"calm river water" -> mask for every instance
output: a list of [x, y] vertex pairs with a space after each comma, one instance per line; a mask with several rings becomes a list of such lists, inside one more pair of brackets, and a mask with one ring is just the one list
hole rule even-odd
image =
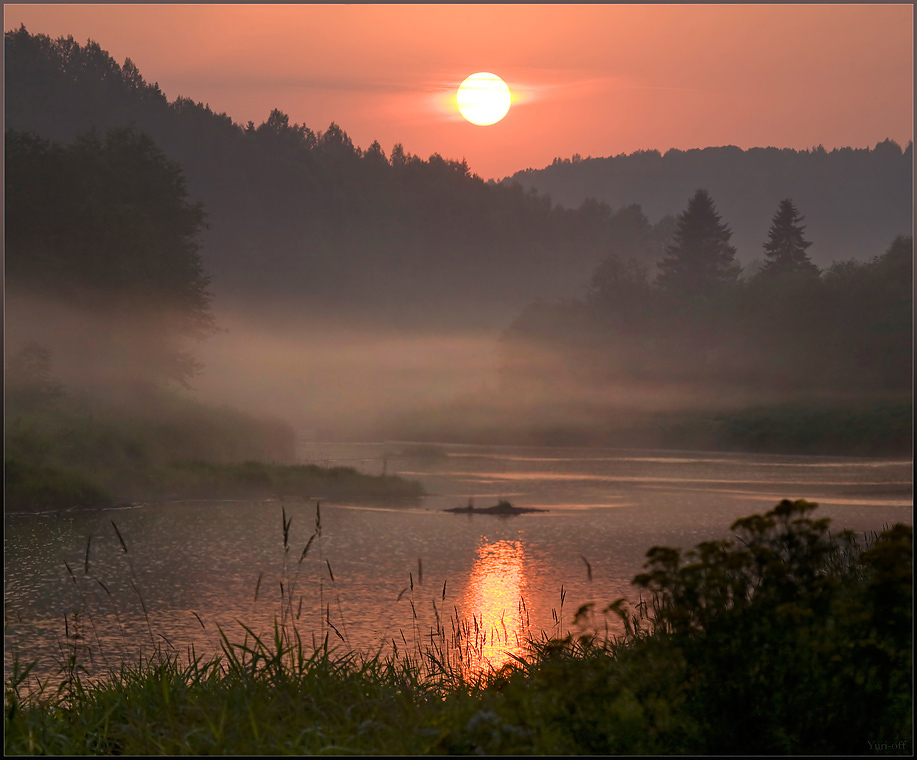
[[[485, 447], [443, 444], [433, 456], [407, 456], [408, 444], [304, 444], [300, 446], [301, 461], [351, 466], [369, 473], [395, 473], [422, 481], [431, 496], [410, 502], [378, 504], [320, 502], [321, 531], [300, 566], [297, 561], [317, 526], [316, 493], [273, 501], [171, 502], [100, 511], [5, 516], [5, 666], [8, 672], [14, 655], [38, 662], [37, 673], [50, 673], [72, 645], [87, 664], [110, 665], [154, 646], [207, 655], [219, 651], [219, 626], [233, 642], [243, 640], [242, 622], [259, 634], [269, 632], [281, 611], [281, 583], [305, 642], [328, 633], [330, 644], [367, 651], [415, 648], [428, 639], [438, 617], [451, 640], [460, 629], [478, 642], [477, 662], [500, 665], [526, 635], [575, 630], [571, 620], [580, 604], [596, 602], [590, 625], [603, 629], [602, 607], [620, 597], [639, 598], [629, 581], [642, 570], [645, 553], [653, 544], [690, 547], [703, 540], [729, 536], [729, 525], [739, 517], [768, 510], [782, 498], [804, 498], [821, 504], [816, 516], [830, 516], [834, 527], [870, 532], [897, 521], [912, 523], [912, 460], [865, 459], [606, 449]], [[507, 517], [447, 513], [443, 510], [473, 502], [478, 508], [494, 505], [499, 498], [546, 511]], [[282, 508], [291, 519], [288, 553], [283, 549]], [[116, 524], [128, 550], [125, 555], [112, 523]]]

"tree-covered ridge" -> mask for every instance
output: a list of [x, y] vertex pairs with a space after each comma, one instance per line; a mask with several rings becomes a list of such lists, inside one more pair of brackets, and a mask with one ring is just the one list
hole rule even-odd
[[746, 262], [760, 257], [760, 241], [769, 229], [760, 212], [789, 197], [805, 212], [813, 246], [809, 254], [820, 267], [851, 258], [866, 259], [881, 252], [895, 234], [911, 234], [913, 223], [913, 144], [903, 147], [887, 139], [870, 148], [838, 148], [828, 151], [820, 146], [807, 150], [770, 147], [743, 149], [731, 146], [686, 150], [647, 150], [601, 158], [556, 159], [548, 168], [522, 170], [505, 179], [505, 183], [519, 182], [527, 189], [550, 194], [554, 201], [570, 208], [578, 207], [586, 197], [596, 198], [615, 207], [638, 203], [652, 220], [678, 212], [688, 195], [701, 186], [717, 199], [720, 212], [730, 221], [739, 258]]
[[913, 239], [898, 235], [883, 253], [868, 260], [837, 262], [823, 272], [808, 259], [800, 213], [790, 198], [779, 203], [768, 237], [760, 243], [767, 259], [764, 266], [740, 279], [733, 260], [729, 227], [717, 212], [710, 194], [698, 189], [677, 221], [676, 231], [654, 275], [642, 259], [611, 253], [598, 265], [583, 297], [559, 302], [535, 302], [525, 309], [509, 328], [502, 343], [506, 387], [527, 387], [537, 394], [575, 371], [576, 387], [598, 389], [609, 384], [682, 384], [714, 395], [725, 391], [767, 395], [843, 393], [862, 396], [907, 393], [912, 386]]
[[184, 96], [170, 102], [155, 84], [148, 84], [130, 59], [120, 65], [95, 43], [78, 44], [71, 37], [55, 40], [20, 29], [6, 33], [6, 126], [66, 143], [93, 127], [104, 130], [133, 123], [185, 169], [190, 196], [204, 201], [211, 228], [203, 235], [201, 255], [216, 294], [263, 308], [343, 312], [357, 310], [390, 319], [499, 324], [535, 298], [571, 297], [583, 287], [598, 262], [610, 251], [623, 252], [653, 269], [674, 230], [674, 215], [697, 186], [707, 188], [730, 227], [738, 261], [765, 259], [760, 243], [768, 231], [766, 211], [788, 197], [805, 211], [810, 258], [825, 267], [834, 259], [866, 259], [882, 251], [893, 236], [911, 230], [911, 147], [903, 151], [888, 140], [871, 150], [800, 150], [712, 148], [701, 151], [647, 151], [615, 158], [559, 162], [539, 172], [529, 170], [500, 185], [485, 182], [464, 162], [433, 155], [423, 160], [396, 144], [388, 153], [376, 142], [361, 150], [336, 123], [318, 132], [275, 109], [262, 124], [239, 124]]
[[[84, 319], [88, 325], [97, 321], [105, 327], [84, 330], [81, 340], [57, 337], [55, 350], [65, 348], [84, 352], [84, 364], [102, 364], [96, 369], [116, 375], [118, 381], [143, 378], [147, 383], [163, 380], [187, 383], [199, 366], [182, 341], [208, 337], [216, 327], [210, 309], [209, 279], [204, 273], [199, 251], [199, 235], [205, 225], [202, 206], [189, 200], [180, 167], [166, 159], [150, 138], [127, 127], [100, 136], [93, 132], [80, 136], [70, 145], [55, 144], [28, 133], [7, 131], [5, 138], [5, 247], [6, 287], [14, 300], [8, 312], [11, 339], [33, 341], [35, 329], [66, 334], [66, 322]], [[22, 299], [51, 303], [68, 313], [56, 326], [45, 310], [47, 321], [41, 328], [21, 308]], [[116, 373], [115, 365], [132, 365]]]
[[6, 235], [8, 284], [14, 288], [53, 288], [65, 299], [81, 289], [97, 289], [109, 296], [117, 290], [135, 301], [148, 299], [188, 312], [187, 332], [194, 336], [210, 328], [208, 279], [203, 273], [196, 239], [205, 226], [205, 214], [200, 204], [189, 201], [180, 167], [166, 159], [149, 137], [128, 128], [113, 130], [103, 138], [94, 132], [80, 136], [72, 145], [60, 146], [26, 133], [6, 132]]
[[485, 182], [464, 163], [435, 154], [423, 160], [396, 144], [388, 155], [376, 141], [363, 151], [336, 123], [321, 132], [293, 122], [276, 108], [262, 124], [237, 125], [227, 116], [182, 96], [170, 102], [155, 84], [146, 83], [129, 59], [122, 67], [94, 42], [81, 46], [71, 38], [55, 40], [20, 29], [6, 33], [6, 127], [67, 143], [90, 128], [105, 130], [130, 124], [151, 136], [169, 159], [183, 166], [191, 196], [203, 201], [211, 227], [202, 239], [202, 257], [216, 294], [261, 305], [269, 295], [276, 307], [358, 309], [383, 317], [455, 322], [459, 317], [492, 324], [508, 317], [532, 297], [576, 292], [618, 231], [615, 214], [605, 204], [585, 204], [580, 210], [559, 210], [547, 196]]

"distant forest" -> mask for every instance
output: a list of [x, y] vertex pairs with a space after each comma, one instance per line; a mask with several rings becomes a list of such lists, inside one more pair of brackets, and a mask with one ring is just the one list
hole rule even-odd
[[[207, 224], [200, 231], [200, 257], [217, 305], [274, 315], [333, 316], [339, 321], [369, 317], [377, 324], [501, 328], [535, 299], [575, 298], [607, 255], [638, 259], [652, 269], [661, 258], [674, 230], [675, 216], [698, 187], [709, 190], [736, 234], [739, 262], [761, 257], [768, 220], [780, 199], [792, 197], [808, 222], [814, 262], [852, 257], [865, 260], [886, 249], [896, 235], [910, 233], [910, 148], [905, 152], [887, 142], [873, 150], [807, 154], [772, 150], [743, 152], [728, 148], [661, 156], [653, 153], [607, 159], [628, 188], [604, 202], [601, 183], [582, 177], [582, 197], [572, 204], [569, 185], [551, 187], [551, 194], [529, 187], [538, 176], [577, 178], [600, 161], [559, 162], [545, 170], [517, 176], [521, 183], [486, 183], [464, 163], [435, 154], [423, 160], [396, 144], [387, 152], [376, 142], [361, 150], [337, 123], [317, 132], [274, 109], [260, 125], [241, 125], [184, 96], [169, 101], [156, 84], [147, 83], [129, 58], [121, 66], [97, 44], [31, 34], [23, 27], [5, 34], [6, 128], [66, 144], [94, 129], [101, 140], [113, 129], [127, 127], [149, 136], [167, 159], [182, 168], [190, 201], [201, 201]], [[736, 203], [745, 204], [736, 218], [731, 210]], [[823, 219], [823, 208], [833, 208], [830, 220]]]
[[169, 159], [183, 167], [190, 198], [202, 200], [209, 228], [201, 236], [201, 257], [220, 303], [256, 307], [260, 312], [334, 313], [340, 321], [355, 313], [394, 323], [499, 326], [535, 297], [571, 295], [585, 282], [615, 233], [615, 215], [556, 208], [548, 197], [516, 187], [496, 187], [485, 182], [465, 164], [435, 154], [424, 160], [395, 145], [388, 155], [377, 142], [361, 150], [336, 123], [316, 132], [275, 109], [262, 124], [237, 125], [227, 116], [182, 96], [170, 102], [156, 84], [147, 83], [129, 58], [122, 67], [94, 42], [80, 45], [71, 38], [52, 39], [20, 29], [6, 34], [6, 128], [67, 144], [93, 128], [101, 132], [130, 125], [151, 137]]
[[[6, 338], [21, 346], [22, 386], [31, 377], [48, 397], [58, 393], [48, 374], [48, 358], [127, 383], [188, 383], [200, 370], [191, 343], [219, 329], [220, 313], [234, 308], [275, 328], [310, 329], [322, 319], [337, 326], [408, 327], [440, 336], [444, 330], [504, 332], [499, 344], [500, 383], [487, 402], [495, 409], [518, 409], [522, 427], [533, 422], [528, 410], [555, 406], [564, 418], [581, 413], [587, 425], [620, 425], [618, 410], [643, 404], [644, 409], [862, 399], [895, 403], [896, 448], [910, 442], [913, 329], [913, 241], [910, 231], [911, 153], [887, 141], [868, 151], [746, 151], [729, 148], [606, 159], [625, 176], [631, 191], [608, 202], [589, 197], [569, 209], [518, 183], [486, 183], [465, 164], [435, 154], [424, 160], [395, 145], [388, 156], [377, 142], [360, 150], [336, 123], [317, 133], [275, 109], [261, 125], [242, 125], [184, 97], [170, 102], [155, 84], [146, 83], [129, 59], [121, 66], [96, 44], [30, 34], [23, 28], [6, 34]], [[734, 210], [738, 202], [755, 218], [754, 267], [743, 266]], [[465, 401], [443, 410], [446, 436], [470, 419]], [[540, 176], [575, 177], [580, 168], [606, 165], [588, 161], [557, 162]], [[889, 439], [883, 411], [873, 415], [877, 452]], [[832, 245], [846, 237], [848, 257]]]
[[557, 158], [549, 167], [519, 171], [502, 181], [504, 185], [521, 184], [525, 190], [549, 194], [553, 201], [571, 209], [592, 198], [616, 208], [638, 203], [650, 219], [657, 220], [680, 211], [696, 188], [705, 188], [718, 202], [719, 209], [732, 228], [738, 258], [747, 264], [763, 258], [762, 246], [770, 218], [761, 209], [774, 208], [779, 201], [791, 196], [805, 217], [813, 244], [809, 255], [820, 267], [851, 258], [865, 259], [881, 253], [895, 236], [913, 234], [913, 142], [903, 148], [887, 138], [871, 149], [843, 147], [827, 151], [821, 146], [801, 151], [768, 147], [745, 150], [732, 146], [687, 150], [648, 150], [601, 158]]
[[655, 274], [640, 260], [609, 255], [594, 272], [590, 283], [579, 298], [534, 302], [511, 324], [502, 341], [504, 383], [516, 392], [549, 398], [559, 389], [577, 389], [580, 397], [601, 397], [602, 389], [670, 387], [686, 395], [702, 393], [711, 403], [737, 391], [757, 399], [906, 396], [912, 389], [913, 305], [913, 237], [897, 236], [882, 254], [865, 261], [838, 262], [822, 272], [806, 254], [811, 244], [802, 219], [791, 199], [785, 199], [775, 208], [764, 246], [764, 264], [756, 274], [741, 278], [729, 229], [708, 193], [699, 189], [676, 220], [675, 231]]

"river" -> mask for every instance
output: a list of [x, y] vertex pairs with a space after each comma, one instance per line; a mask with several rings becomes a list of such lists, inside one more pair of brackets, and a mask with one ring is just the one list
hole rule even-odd
[[[270, 634], [275, 619], [283, 619], [281, 598], [307, 645], [325, 636], [340, 649], [417, 651], [430, 643], [431, 630], [441, 630], [440, 644], [465, 646], [462, 662], [498, 666], [513, 653], [520, 653], [526, 636], [576, 631], [573, 616], [583, 603], [596, 603], [580, 625], [599, 630], [616, 623], [601, 610], [619, 597], [639, 598], [629, 581], [641, 571], [646, 551], [653, 545], [690, 547], [706, 539], [728, 537], [733, 520], [771, 508], [782, 498], [803, 498], [820, 503], [816, 516], [832, 517], [832, 527], [868, 532], [898, 521], [912, 524], [912, 460], [760, 455], [612, 449], [493, 447], [444, 444], [424, 449], [396, 443], [339, 444], [301, 443], [301, 461], [354, 467], [364, 472], [397, 474], [422, 481], [430, 496], [401, 503], [316, 503], [315, 493], [268, 501], [181, 501], [98, 511], [5, 515], [5, 667], [8, 674], [13, 657], [37, 661], [36, 674], [50, 674], [71, 651], [90, 667], [107, 667], [158, 647], [185, 655], [191, 646], [205, 656], [219, 651], [221, 628], [231, 641], [243, 641], [242, 622], [259, 634]], [[520, 507], [545, 510], [506, 517], [444, 512], [468, 503], [487, 508], [503, 498]], [[286, 552], [282, 518], [290, 519]], [[304, 561], [299, 557], [315, 533]]]

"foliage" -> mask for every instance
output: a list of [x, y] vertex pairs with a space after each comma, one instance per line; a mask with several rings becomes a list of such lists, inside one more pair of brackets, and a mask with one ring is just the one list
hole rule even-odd
[[189, 497], [193, 496], [211, 498], [269, 494], [273, 496], [292, 495], [339, 499], [365, 499], [417, 497], [423, 495], [423, 490], [419, 483], [390, 475], [368, 475], [348, 467], [321, 467], [317, 465], [281, 465], [255, 461], [218, 465], [207, 461], [196, 460], [173, 462], [162, 474], [170, 491]]
[[76, 507], [102, 507], [111, 505], [113, 499], [106, 491], [83, 474], [75, 470], [42, 465], [33, 465], [7, 456], [4, 461], [4, 502], [7, 510], [43, 511], [65, 509]]
[[785, 500], [768, 512], [736, 521], [736, 539], [705, 542], [683, 555], [680, 549], [654, 546], [647, 554], [647, 568], [634, 582], [651, 595], [629, 611], [623, 599], [606, 608], [623, 626], [623, 634], [602, 639], [594, 632], [530, 639], [527, 653], [486, 676], [463, 676], [435, 646], [415, 652], [338, 653], [324, 640], [307, 647], [286, 616], [274, 624], [273, 638], [259, 637], [243, 625], [244, 641], [234, 642], [221, 630], [222, 654], [213, 660], [158, 652], [93, 680], [69, 662], [64, 664], [56, 692], [50, 679], [37, 692], [24, 689], [31, 669], [16, 662], [6, 681], [4, 746], [7, 754], [281, 754], [285, 753], [410, 754], [872, 754], [879, 743], [889, 753], [908, 754], [912, 739], [912, 626], [913, 530], [898, 523], [861, 545], [850, 533], [831, 534], [826, 519], [812, 519], [813, 503]]
[[838, 262], [824, 274], [825, 304], [830, 327], [822, 337], [822, 349], [816, 356], [834, 373], [845, 375], [854, 386], [887, 389], [912, 388], [913, 370], [913, 237], [898, 236], [885, 252], [866, 262]]
[[647, 266], [636, 258], [621, 260], [616, 254], [609, 254], [599, 265], [593, 273], [586, 296], [586, 304], [597, 311], [605, 311], [617, 322], [616, 327], [627, 327], [638, 328], [646, 323], [650, 314], [650, 285]]
[[5, 453], [8, 460], [14, 460], [23, 477], [6, 481], [5, 500], [7, 509], [24, 510], [104, 505], [113, 498], [102, 493], [117, 495], [120, 499], [159, 498], [170, 493], [168, 487], [183, 478], [170, 474], [172, 460], [200, 458], [224, 464], [258, 458], [268, 461], [291, 461], [293, 454], [293, 431], [278, 422], [257, 420], [235, 410], [204, 405], [174, 392], [163, 391], [147, 399], [145, 406], [128, 408], [74, 397], [62, 399], [56, 405], [35, 407], [8, 406], [5, 430]]
[[687, 209], [679, 215], [672, 241], [666, 248], [666, 255], [659, 263], [658, 285], [663, 291], [683, 296], [700, 296], [709, 297], [718, 295], [722, 288], [736, 282], [742, 267], [735, 261], [735, 249], [729, 242], [732, 232], [722, 221], [707, 190], [699, 189], [690, 197]]
[[115, 497], [121, 501], [170, 498], [271, 497], [287, 495], [329, 498], [371, 498], [416, 497], [423, 493], [419, 483], [394, 476], [368, 476], [351, 468], [293, 464], [295, 437], [292, 429], [283, 422], [254, 418], [233, 408], [208, 406], [174, 391], [162, 391], [146, 400], [145, 407], [127, 407], [69, 398], [52, 407], [10, 409], [5, 432], [6, 458], [5, 505], [12, 510], [62, 509], [77, 506], [97, 507], [111, 504]]
[[860, 552], [852, 533], [829, 534], [827, 519], [812, 520], [813, 503], [785, 500], [764, 515], [754, 515], [736, 522], [737, 540], [704, 542], [683, 558], [677, 549], [654, 547], [648, 554], [648, 571], [634, 580], [653, 597], [653, 611], [647, 616], [655, 637], [685, 658], [684, 678], [692, 687], [687, 711], [704, 728], [706, 753], [734, 753], [750, 746], [763, 753], [866, 751], [872, 736], [911, 736], [912, 673], [912, 528], [900, 524], [883, 532], [866, 552]]
[[812, 244], [803, 237], [805, 227], [801, 224], [803, 220], [791, 199], [781, 201], [773, 218], [768, 234], [768, 238], [764, 245], [766, 259], [761, 274], [770, 274], [782, 272], [804, 272], [817, 273], [818, 269], [810, 260], [805, 250]]
[[863, 401], [857, 400], [844, 403], [826, 401], [749, 407], [740, 411], [706, 415], [720, 421], [716, 438], [708, 444], [724, 449], [778, 453], [792, 452], [800, 454], [882, 456], [911, 452], [913, 436], [913, 403], [909, 400], [887, 400]]
[[913, 226], [913, 142], [902, 146], [889, 139], [870, 147], [825, 149], [820, 146], [801, 150], [773, 147], [756, 147], [714, 146], [698, 149], [644, 150], [578, 162], [556, 159], [551, 166], [522, 170], [503, 180], [507, 184], [518, 182], [527, 190], [550, 194], [554, 201], [573, 209], [590, 197], [616, 208], [637, 202], [652, 219], [677, 211], [696, 187], [705, 187], [716, 200], [719, 211], [729, 220], [739, 257], [747, 261], [759, 251], [767, 226], [762, 219], [762, 211], [773, 208], [778, 199], [789, 198], [806, 211], [808, 234], [814, 245], [808, 252], [822, 269], [833, 261], [869, 257], [897, 234], [911, 234]]
[[243, 126], [184, 96], [169, 103], [155, 84], [146, 83], [133, 63], [120, 64], [93, 42], [80, 45], [71, 38], [53, 39], [21, 29], [6, 32], [6, 126], [66, 143], [88, 129], [108, 130], [133, 124], [157, 143], [169, 160], [180, 163], [194, 194], [205, 202], [211, 229], [201, 236], [202, 259], [222, 298], [263, 310], [266, 297], [281, 310], [323, 314], [328, 307], [399, 321], [432, 320], [486, 323], [507, 316], [541, 291], [550, 295], [575, 288], [604, 253], [607, 242], [617, 234], [610, 218], [589, 208], [558, 210], [547, 196], [486, 182], [463, 161], [434, 154], [423, 160], [396, 143], [387, 159], [380, 145], [358, 148], [340, 125], [332, 122], [323, 132], [291, 121], [288, 115], [274, 108], [262, 124]]
[[[202, 207], [189, 201], [180, 167], [166, 159], [149, 137], [129, 127], [110, 131], [103, 139], [93, 132], [80, 136], [72, 146], [54, 144], [28, 133], [6, 132], [6, 267], [9, 292], [44, 298], [72, 308], [75, 313], [109, 320], [112, 326], [107, 336], [87, 334], [85, 350], [113, 339], [122, 341], [118, 353], [131, 355], [136, 377], [167, 379], [185, 383], [200, 367], [176, 342], [184, 338], [200, 339], [212, 333], [215, 325], [210, 310], [209, 279], [204, 275], [196, 238], [205, 225]], [[11, 312], [11, 321], [28, 319]]]
[[[507, 389], [535, 384], [556, 393], [565, 386], [561, 379], [576, 371], [579, 387], [599, 394], [605, 386], [669, 387], [676, 382], [684, 395], [754, 398], [756, 407], [810, 407], [818, 424], [799, 426], [806, 436], [830, 442], [831, 436], [815, 432], [847, 406], [850, 418], [860, 416], [863, 404], [891, 404], [910, 396], [912, 381], [912, 237], [897, 237], [883, 254], [865, 262], [838, 262], [823, 273], [807, 268], [800, 270], [766, 269], [746, 280], [692, 299], [674, 298], [657, 282], [647, 284], [645, 268], [635, 261], [623, 261], [611, 254], [601, 263], [583, 297], [559, 302], [535, 302], [522, 311], [506, 332], [501, 345], [502, 369]], [[782, 413], [769, 425], [778, 436], [787, 416]], [[719, 418], [733, 414], [726, 408], [717, 410], [704, 401]], [[686, 294], [692, 280], [687, 276], [677, 292]], [[844, 431], [839, 441], [854, 443]], [[862, 430], [872, 437], [873, 424]]]

